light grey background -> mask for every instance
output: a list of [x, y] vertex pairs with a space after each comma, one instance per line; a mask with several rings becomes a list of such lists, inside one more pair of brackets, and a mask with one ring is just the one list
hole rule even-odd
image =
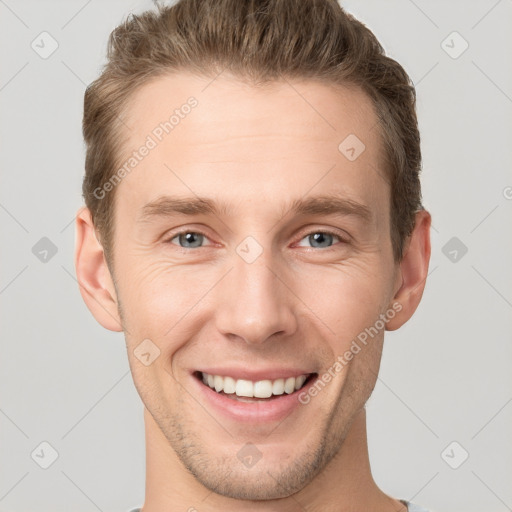
[[[370, 456], [375, 480], [388, 494], [413, 501], [441, 512], [500, 512], [512, 509], [512, 444], [510, 436], [512, 421], [512, 328], [512, 182], [510, 145], [512, 138], [512, 1], [352, 0], [342, 4], [375, 32], [388, 53], [405, 67], [416, 85], [424, 164], [422, 177], [424, 202], [433, 215], [431, 267], [423, 300], [413, 319], [399, 331], [387, 334], [379, 382], [368, 404]], [[131, 379], [122, 333], [106, 332], [93, 318], [80, 298], [73, 265], [74, 216], [80, 204], [84, 157], [81, 122], [84, 89], [100, 72], [109, 33], [131, 11], [139, 12], [152, 6], [149, 1], [93, 0], [52, 1], [0, 0], [0, 109], [1, 172], [0, 215], [2, 257], [0, 271], [1, 340], [0, 376], [0, 511], [126, 511], [143, 503], [145, 470], [143, 408]], [[58, 251], [44, 262], [32, 250], [43, 236], [49, 238]], [[34, 40], [39, 52], [50, 51], [52, 42], [42, 31], [48, 32], [59, 47], [45, 59], [30, 46]], [[59, 456], [46, 470], [39, 465], [51, 462], [52, 448], [40, 444], [47, 441]], [[459, 56], [466, 40], [470, 47]]]

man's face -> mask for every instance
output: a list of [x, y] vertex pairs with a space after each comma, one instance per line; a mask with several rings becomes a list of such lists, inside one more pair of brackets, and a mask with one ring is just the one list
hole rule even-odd
[[[304, 487], [324, 468], [340, 448], [353, 419], [361, 411], [375, 384], [383, 342], [383, 328], [316, 393], [307, 393], [349, 348], [354, 339], [390, 309], [397, 286], [397, 267], [393, 262], [389, 222], [390, 192], [384, 176], [382, 148], [370, 100], [360, 90], [331, 88], [311, 81], [277, 82], [262, 88], [245, 85], [225, 73], [213, 81], [184, 74], [160, 78], [141, 88], [130, 102], [125, 121], [128, 126], [126, 157], [192, 96], [198, 101], [116, 187], [114, 268], [116, 287], [134, 382], [145, 406], [186, 468], [211, 491], [238, 498], [257, 499], [284, 497]], [[162, 204], [166, 196], [191, 202], [203, 197], [218, 206], [216, 213], [174, 211], [171, 203]], [[291, 211], [292, 204], [321, 196], [341, 199], [341, 209]], [[142, 340], [146, 361], [160, 355], [146, 366], [137, 356]], [[238, 397], [252, 393], [266, 396], [270, 390], [280, 393], [267, 398]], [[209, 373], [221, 393], [203, 383]], [[310, 400], [306, 405], [297, 399], [306, 393]], [[291, 386], [305, 386], [292, 393]], [[362, 149], [354, 135], [366, 146]]]

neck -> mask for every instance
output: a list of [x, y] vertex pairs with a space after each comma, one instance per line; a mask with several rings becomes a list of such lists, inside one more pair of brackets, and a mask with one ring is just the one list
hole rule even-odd
[[365, 408], [358, 413], [352, 424], [340, 450], [327, 465], [305, 488], [291, 496], [275, 500], [255, 501], [241, 501], [213, 493], [198, 482], [185, 468], [148, 411], [144, 407], [144, 416], [146, 432], [146, 495], [142, 512], [180, 511], [197, 512], [214, 512], [221, 510], [228, 512], [237, 512], [242, 509], [247, 512], [295, 512], [300, 509], [310, 512], [347, 512], [357, 510], [378, 510], [384, 512], [407, 512], [406, 507], [380, 490], [374, 481], [371, 472], [368, 453]]

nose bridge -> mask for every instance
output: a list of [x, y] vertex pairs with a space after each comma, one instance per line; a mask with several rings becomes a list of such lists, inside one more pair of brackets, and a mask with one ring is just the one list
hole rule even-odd
[[216, 312], [217, 324], [219, 331], [226, 335], [236, 336], [252, 344], [262, 343], [274, 334], [289, 335], [296, 329], [292, 298], [293, 297], [279, 278], [279, 262], [275, 262], [270, 247], [263, 247], [254, 237], [247, 237], [236, 248], [231, 259], [233, 269], [224, 281], [220, 291], [219, 308]]

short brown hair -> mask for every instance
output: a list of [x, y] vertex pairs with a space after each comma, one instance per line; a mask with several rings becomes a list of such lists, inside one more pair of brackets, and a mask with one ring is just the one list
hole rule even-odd
[[112, 264], [115, 195], [114, 190], [99, 200], [95, 192], [112, 177], [120, 164], [122, 123], [120, 116], [124, 113], [129, 98], [144, 84], [156, 77], [176, 71], [191, 71], [204, 76], [213, 76], [226, 69], [235, 75], [256, 85], [283, 77], [319, 80], [329, 85], [358, 85], [371, 98], [377, 116], [385, 153], [384, 171], [391, 188], [390, 233], [395, 261], [401, 261], [406, 241], [414, 228], [416, 212], [422, 209], [419, 175], [421, 167], [420, 139], [417, 122], [415, 89], [405, 70], [394, 60], [386, 56], [383, 48], [368, 28], [343, 10], [335, 0], [180, 0], [172, 6], [156, 5], [156, 11], [147, 11], [139, 15], [131, 15], [110, 34], [107, 53], [108, 60], [99, 78], [90, 84], [85, 93], [84, 102], [83, 133], [86, 145], [85, 175], [83, 183], [83, 195], [104, 249], [107, 261]]

